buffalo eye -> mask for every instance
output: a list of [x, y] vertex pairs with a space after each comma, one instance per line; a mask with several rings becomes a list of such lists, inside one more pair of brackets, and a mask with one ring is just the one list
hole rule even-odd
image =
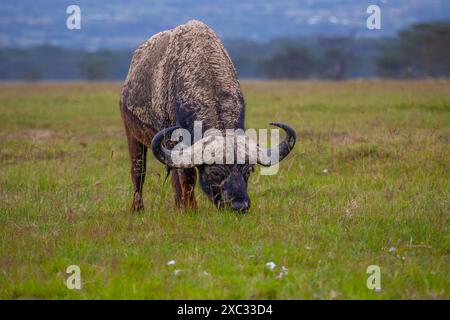
[[217, 181], [222, 179], [222, 175], [221, 172], [215, 171], [216, 170], [212, 170], [211, 169], [210, 174], [211, 179]]

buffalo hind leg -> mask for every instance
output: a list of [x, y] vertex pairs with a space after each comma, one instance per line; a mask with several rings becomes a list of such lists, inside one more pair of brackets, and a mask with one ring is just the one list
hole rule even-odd
[[128, 132], [127, 133], [128, 142], [128, 146], [131, 162], [131, 176], [133, 184], [134, 190], [132, 208], [133, 211], [140, 211], [144, 209], [142, 192], [145, 179], [146, 171], [146, 161], [147, 147], [139, 141]]
[[172, 169], [172, 184], [173, 190], [175, 194], [175, 203], [178, 208], [183, 209], [196, 209], [197, 207], [194, 191], [197, 178], [196, 168], [191, 168], [189, 169]]

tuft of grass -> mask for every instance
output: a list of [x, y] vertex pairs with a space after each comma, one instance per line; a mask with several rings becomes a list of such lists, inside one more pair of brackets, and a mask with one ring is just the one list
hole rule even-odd
[[[131, 187], [127, 147], [118, 107], [120, 83], [0, 84], [0, 299], [85, 299], [124, 298], [147, 299], [397, 299], [450, 298], [449, 174], [450, 94], [448, 81], [366, 81], [339, 82], [242, 82], [247, 104], [247, 127], [266, 128], [271, 121], [287, 122], [298, 130], [299, 140], [292, 154], [281, 165], [276, 176], [261, 176], [255, 171], [250, 181], [251, 211], [245, 215], [216, 210], [197, 189], [198, 212], [181, 212], [175, 209], [170, 183], [164, 183], [164, 168], [150, 155], [144, 195], [146, 210], [138, 215], [130, 213]], [[382, 291], [374, 292], [366, 288], [367, 266], [380, 265]], [[74, 264], [81, 267], [82, 290], [68, 290], [66, 268]], [[272, 271], [265, 267], [269, 260], [277, 265]], [[169, 260], [176, 260], [175, 266], [166, 265]], [[281, 276], [283, 266], [289, 271]]]

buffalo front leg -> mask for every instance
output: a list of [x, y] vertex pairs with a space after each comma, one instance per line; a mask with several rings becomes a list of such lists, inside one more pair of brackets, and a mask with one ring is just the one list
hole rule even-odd
[[197, 178], [196, 168], [191, 168], [189, 169], [172, 169], [172, 184], [173, 190], [175, 194], [175, 203], [178, 208], [183, 209], [196, 209], [197, 207], [194, 191]]
[[127, 132], [128, 143], [128, 147], [131, 161], [131, 176], [133, 184], [134, 190], [132, 208], [133, 211], [139, 211], [144, 209], [142, 192], [145, 179], [146, 171], [146, 160], [147, 148], [144, 144], [140, 143], [137, 139]]

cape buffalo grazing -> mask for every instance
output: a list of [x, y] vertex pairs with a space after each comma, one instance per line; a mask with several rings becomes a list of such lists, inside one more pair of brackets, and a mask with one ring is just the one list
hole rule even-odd
[[[227, 129], [244, 129], [245, 104], [234, 66], [227, 52], [215, 33], [205, 24], [194, 20], [168, 31], [158, 33], [138, 47], [134, 53], [128, 74], [122, 89], [120, 108], [126, 132], [131, 163], [131, 174], [134, 190], [132, 209], [136, 211], [143, 209], [142, 190], [145, 178], [147, 148], [151, 148], [156, 158], [171, 170], [176, 206], [180, 208], [196, 208], [194, 191], [198, 173], [202, 189], [217, 207], [229, 207], [238, 211], [247, 211], [251, 205], [247, 190], [247, 184], [250, 173], [253, 169], [253, 163], [211, 164], [190, 162], [177, 165], [172, 159], [174, 150], [169, 147], [166, 137], [179, 127], [194, 133], [194, 121], [201, 121], [203, 133], [212, 128], [224, 134]], [[265, 166], [270, 166], [286, 157], [292, 149], [296, 140], [296, 132], [286, 124], [272, 123], [286, 132], [286, 137], [281, 143], [266, 150], [258, 147], [246, 150], [256, 150], [258, 163]], [[210, 136], [201, 140], [206, 144], [218, 143]], [[193, 145], [182, 151], [184, 155], [193, 155]], [[270, 155], [275, 153], [279, 155], [275, 161]]]

